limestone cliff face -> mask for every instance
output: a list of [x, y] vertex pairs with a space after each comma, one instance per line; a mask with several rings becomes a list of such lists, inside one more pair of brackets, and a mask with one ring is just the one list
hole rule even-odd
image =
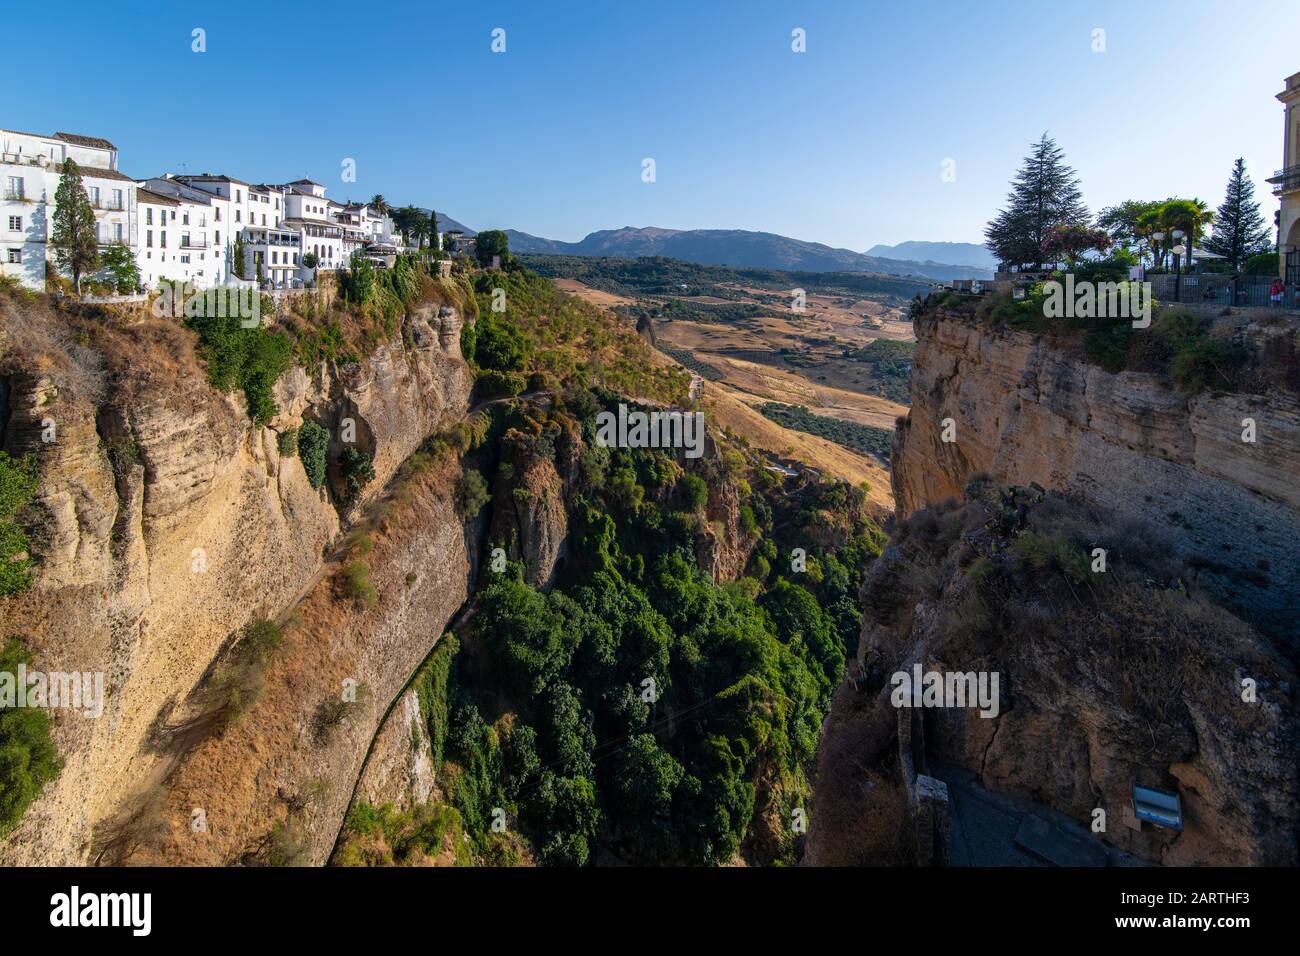
[[[827, 863], [881, 863], [898, 859], [897, 830], [907, 830], [897, 760], [892, 674], [925, 671], [998, 674], [1000, 707], [987, 719], [974, 707], [934, 707], [923, 710], [926, 753], [964, 768], [989, 790], [1036, 801], [1089, 827], [1095, 808], [1106, 811], [1105, 842], [1143, 859], [1170, 865], [1294, 865], [1297, 859], [1297, 717], [1294, 668], [1264, 636], [1202, 596], [1170, 586], [1180, 572], [1156, 541], [1128, 543], [1133, 571], [1072, 579], [1053, 558], [1040, 565], [1034, 546], [1059, 534], [1116, 545], [1125, 538], [1108, 513], [1064, 497], [1010, 500], [987, 485], [973, 485], [965, 505], [928, 508], [901, 525], [890, 548], [875, 562], [863, 589], [864, 619], [854, 683], [845, 683], [836, 696], [819, 751], [818, 794], [806, 860]], [[1179, 792], [1186, 829], [1130, 828], [1122, 822], [1134, 784]], [[883, 833], [876, 820], [895, 819], [894, 833]]]
[[[1258, 620], [1275, 634], [1291, 631], [1300, 599], [1300, 482], [1300, 403], [1294, 393], [1184, 395], [1155, 375], [1136, 371], [1112, 374], [1029, 333], [995, 329], [968, 316], [939, 309], [916, 318], [917, 351], [911, 387], [912, 410], [899, 431], [893, 466], [893, 486], [900, 518], [947, 497], [959, 497], [972, 476], [982, 472], [1002, 482], [1078, 492], [1122, 517], [1153, 522], [1167, 533], [1178, 552], [1190, 559], [1199, 582], [1222, 600]], [[1268, 339], [1296, 333], [1289, 328], [1245, 328], [1244, 337], [1262, 347]], [[1242, 441], [1245, 419], [1254, 421], [1255, 442]], [[955, 441], [942, 441], [946, 418], [955, 426]]]
[[165, 772], [169, 758], [157, 746], [158, 736], [229, 639], [254, 617], [273, 617], [310, 586], [342, 522], [328, 495], [311, 489], [298, 458], [280, 457], [276, 432], [310, 418], [324, 423], [336, 437], [342, 418], [355, 419], [358, 446], [373, 453], [376, 478], [366, 491], [373, 496], [440, 421], [462, 415], [471, 383], [459, 351], [459, 317], [428, 305], [409, 319], [409, 342], [384, 342], [357, 368], [290, 371], [275, 387], [281, 413], [269, 429], [252, 426], [239, 395], [222, 395], [208, 387], [189, 332], [168, 321], [116, 323], [50, 313], [44, 305], [0, 303], [0, 373], [6, 400], [0, 411], [0, 441], [7, 453], [36, 455], [40, 473], [39, 497], [25, 517], [38, 572], [32, 590], [0, 604], [4, 632], [25, 637], [41, 669], [105, 673], [106, 710], [98, 720], [55, 710], [55, 742], [66, 766], [0, 849], [5, 863], [80, 863], [89, 857], [94, 827], [116, 814], [134, 786]]

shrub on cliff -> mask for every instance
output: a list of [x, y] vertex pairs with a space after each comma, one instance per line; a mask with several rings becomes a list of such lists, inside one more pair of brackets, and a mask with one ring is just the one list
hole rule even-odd
[[329, 440], [329, 435], [326, 429], [318, 423], [307, 421], [298, 432], [298, 453], [308, 480], [313, 489], [318, 489], [323, 485], [326, 474], [326, 458]]
[[470, 469], [465, 472], [457, 483], [455, 502], [457, 511], [463, 520], [471, 520], [476, 517], [489, 499], [487, 484], [480, 472], [474, 469]]
[[353, 447], [347, 447], [340, 458], [340, 474], [345, 484], [346, 494], [349, 501], [355, 499], [365, 487], [376, 478], [371, 456], [360, 451]]
[[21, 527], [13, 520], [15, 514], [33, 500], [38, 484], [35, 455], [28, 455], [18, 460], [0, 450], [0, 597], [16, 594], [28, 588], [32, 580], [27, 538]]
[[273, 387], [280, 375], [289, 368], [292, 358], [292, 344], [288, 336], [280, 332], [267, 330], [258, 324], [251, 328], [244, 328], [242, 319], [236, 315], [224, 316], [189, 316], [185, 323], [199, 335], [199, 352], [208, 365], [208, 378], [214, 388], [225, 392], [237, 387], [244, 392], [249, 416], [258, 425], [267, 425], [278, 411], [273, 396]]
[[18, 638], [10, 638], [0, 651], [0, 673], [7, 677], [0, 679], [0, 838], [5, 837], [19, 821], [29, 804], [37, 798], [46, 784], [57, 775], [62, 766], [50, 737], [51, 720], [46, 709], [38, 707], [16, 707], [11, 695], [17, 690], [13, 682], [20, 664], [31, 664], [31, 653]]
[[219, 723], [237, 722], [259, 701], [264, 689], [264, 671], [274, 653], [282, 644], [282, 633], [274, 622], [264, 619], [255, 619], [243, 627], [240, 639], [225, 660], [219, 665], [210, 685], [209, 694], [217, 707]]

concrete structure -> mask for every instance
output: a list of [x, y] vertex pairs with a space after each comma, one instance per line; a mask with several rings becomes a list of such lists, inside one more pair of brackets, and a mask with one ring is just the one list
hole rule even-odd
[[53, 264], [56, 258], [48, 245], [55, 209], [55, 199], [61, 176], [59, 169], [67, 158], [77, 163], [95, 215], [97, 236], [102, 246], [120, 243], [135, 251], [137, 243], [136, 183], [117, 169], [117, 148], [105, 139], [61, 132], [48, 136], [0, 129], [0, 272], [17, 278], [31, 288], [44, 289], [46, 262]]
[[1284, 91], [1276, 96], [1285, 106], [1283, 157], [1283, 167], [1267, 181], [1274, 186], [1273, 193], [1281, 199], [1279, 230], [1280, 275], [1290, 284], [1300, 284], [1300, 71], [1287, 78]]

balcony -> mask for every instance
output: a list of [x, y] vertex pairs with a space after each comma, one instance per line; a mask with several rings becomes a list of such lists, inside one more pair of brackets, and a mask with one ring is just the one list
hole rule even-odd
[[191, 249], [204, 250], [209, 246], [206, 238], [201, 238], [183, 237], [180, 244], [180, 248], [185, 249]]
[[104, 211], [115, 211], [117, 212], [124, 211], [126, 207], [122, 200], [114, 200], [110, 199], [102, 200], [92, 200], [91, 205], [95, 210]]
[[1296, 165], [1276, 171], [1273, 177], [1266, 181], [1273, 184], [1273, 195], [1279, 195], [1300, 190], [1300, 165]]

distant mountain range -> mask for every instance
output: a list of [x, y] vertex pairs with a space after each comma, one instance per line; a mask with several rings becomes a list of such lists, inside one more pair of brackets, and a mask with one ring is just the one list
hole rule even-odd
[[860, 253], [765, 232], [742, 230], [680, 230], [650, 227], [627, 227], [593, 232], [578, 242], [551, 240], [514, 230], [506, 230], [513, 253], [632, 258], [644, 256], [661, 256], [698, 264], [797, 271], [830, 272], [868, 272], [892, 275], [913, 275], [939, 281], [955, 278], [991, 278], [991, 268], [956, 264], [903, 260]]
[[996, 268], [997, 262], [994, 256], [985, 246], [971, 243], [946, 242], [907, 241], [893, 246], [878, 244], [867, 250], [864, 255], [899, 260], [940, 263], [951, 265], [962, 265], [991, 271]]

